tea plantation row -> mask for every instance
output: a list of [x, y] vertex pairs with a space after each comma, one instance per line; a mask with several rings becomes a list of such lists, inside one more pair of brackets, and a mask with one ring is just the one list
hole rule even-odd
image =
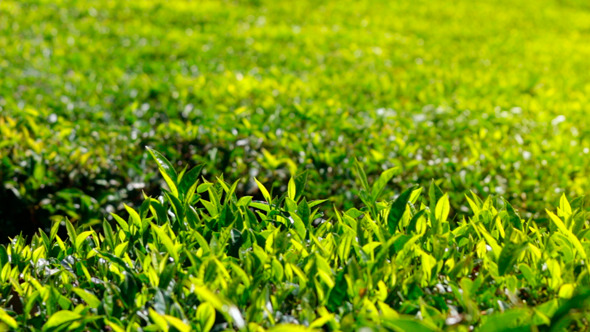
[[223, 330], [385, 330], [589, 330], [588, 318], [590, 234], [584, 195], [590, 191], [590, 127], [586, 113], [590, 100], [590, 5], [584, 0], [386, 1], [149, 0], [132, 1], [2, 0], [0, 10], [0, 330], [218, 331]]
[[394, 172], [386, 171], [371, 185], [359, 164], [357, 168], [366, 209], [335, 210], [333, 220], [323, 219], [325, 201], [309, 200], [304, 196], [305, 176], [290, 179], [287, 193], [275, 197], [259, 182], [265, 201], [254, 201], [251, 196], [235, 196], [237, 182], [231, 185], [220, 179], [213, 182], [199, 180], [200, 167], [178, 174], [167, 160], [157, 152], [150, 149], [169, 188], [158, 198], [147, 197], [137, 210], [127, 206], [128, 218], [113, 215], [117, 223], [113, 227], [105, 220], [100, 231], [75, 227], [66, 220], [67, 237], [58, 236], [60, 223], [55, 223], [49, 232], [39, 231], [28, 245], [20, 235], [0, 250], [0, 320], [6, 328], [23, 330], [204, 331], [236, 330], [259, 331], [355, 330], [435, 331], [439, 330], [470, 331], [477, 325], [479, 331], [583, 330], [588, 328], [589, 271], [586, 263], [590, 250], [590, 235], [582, 200], [569, 201], [563, 196], [557, 211], [547, 211], [552, 223], [546, 227], [521, 219], [507, 202], [468, 196], [472, 218], [449, 221], [449, 198], [433, 183], [425, 196], [422, 188], [410, 187], [392, 202], [379, 199]]

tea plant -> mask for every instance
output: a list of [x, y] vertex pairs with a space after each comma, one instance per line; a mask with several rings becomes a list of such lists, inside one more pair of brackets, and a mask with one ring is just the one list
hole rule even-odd
[[[0, 244], [0, 330], [218, 331], [223, 330], [358, 330], [365, 326], [374, 330], [588, 330], [589, 227], [583, 197], [590, 189], [589, 127], [585, 110], [589, 104], [590, 8], [586, 0], [399, 1], [161, 1], [2, 0], [0, 8]], [[179, 160], [200, 166], [180, 170]]]
[[[365, 205], [345, 211], [334, 209], [332, 218], [324, 218], [330, 208], [325, 200], [310, 200], [304, 193], [308, 181], [305, 173], [290, 179], [287, 192], [278, 196], [257, 181], [265, 201], [235, 194], [237, 183], [228, 183], [221, 177], [209, 182], [200, 176], [202, 165], [179, 172], [160, 152], [148, 149], [167, 185], [158, 197], [146, 197], [137, 210], [127, 206], [127, 218], [114, 214], [115, 224], [104, 221], [100, 230], [74, 226], [70, 221], [54, 223], [49, 232], [39, 231], [28, 244], [21, 235], [0, 248], [0, 320], [6, 329], [33, 330], [140, 330], [144, 331], [293, 330], [295, 324], [302, 330], [357, 330], [362, 327], [401, 331], [469, 330], [475, 326], [478, 331], [568, 329], [588, 329], [589, 270], [586, 262], [590, 251], [589, 230], [582, 198], [569, 201], [563, 196], [556, 210], [546, 210], [550, 222], [544, 224], [522, 219], [507, 201], [468, 194], [469, 217], [451, 220], [449, 198], [433, 182], [425, 194], [422, 187], [410, 187], [393, 199], [383, 193], [396, 172], [388, 169], [372, 185], [358, 162], [355, 167], [361, 184], [360, 197]], [[65, 226], [67, 237], [57, 234]]]
[[[0, 209], [1, 238], [23, 231], [31, 235], [39, 226], [48, 232], [53, 215], [93, 225], [109, 212], [124, 212], [123, 201], [137, 208], [142, 200], [141, 192], [158, 195], [153, 169], [141, 147], [150, 144], [173, 159], [203, 164], [205, 173], [214, 177], [223, 174], [230, 181], [253, 176], [286, 192], [289, 178], [307, 169], [314, 184], [307, 189], [311, 196], [329, 198], [342, 210], [358, 205], [353, 168], [355, 157], [362, 161], [369, 179], [374, 180], [386, 169], [397, 166], [399, 171], [387, 189], [389, 194], [403, 190], [408, 181], [425, 187], [434, 178], [448, 194], [453, 211], [460, 214], [471, 190], [480, 196], [504, 194], [525, 217], [542, 218], [545, 205], [558, 201], [560, 195], [579, 196], [589, 191], [590, 148], [586, 110], [589, 100], [589, 6], [586, 0], [493, 0], [475, 4], [469, 0], [447, 1], [289, 1], [147, 1], [1, 0], [0, 11], [0, 202], [12, 208]], [[237, 193], [248, 196], [257, 188], [253, 182], [245, 181], [238, 184]]]

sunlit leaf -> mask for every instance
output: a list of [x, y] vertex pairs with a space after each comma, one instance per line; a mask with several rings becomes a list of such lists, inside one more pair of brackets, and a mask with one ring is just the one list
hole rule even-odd
[[51, 330], [63, 325], [76, 321], [82, 318], [80, 314], [67, 310], [62, 310], [53, 314], [47, 321], [43, 326], [43, 331]]

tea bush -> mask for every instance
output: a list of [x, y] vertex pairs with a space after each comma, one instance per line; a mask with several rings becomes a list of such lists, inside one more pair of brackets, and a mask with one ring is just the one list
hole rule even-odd
[[[0, 0], [0, 244], [0, 330], [173, 330], [276, 329], [375, 330], [508, 330], [588, 329], [588, 226], [583, 196], [590, 190], [590, 129], [586, 114], [590, 93], [590, 5], [584, 0], [397, 1], [270, 1], [266, 0], [142, 1]], [[182, 170], [182, 162], [199, 167]]]
[[359, 164], [357, 170], [362, 184], [361, 197], [366, 205], [364, 209], [335, 210], [333, 219], [324, 219], [324, 211], [329, 208], [324, 200], [308, 200], [304, 193], [306, 175], [290, 178], [287, 193], [273, 196], [263, 184], [257, 183], [266, 201], [256, 201], [250, 196], [235, 196], [237, 183], [229, 184], [221, 178], [211, 182], [199, 178], [201, 166], [179, 173], [160, 153], [150, 150], [169, 189], [156, 198], [147, 197], [137, 210], [127, 206], [128, 219], [114, 214], [116, 226], [104, 221], [101, 231], [75, 227], [66, 220], [67, 239], [57, 235], [62, 223], [56, 222], [48, 234], [40, 230], [28, 245], [21, 235], [0, 248], [0, 319], [7, 328], [25, 330], [87, 330], [200, 331], [245, 329], [251, 331], [300, 329], [357, 330], [364, 326], [378, 330], [415, 331], [435, 331], [443, 328], [456, 331], [469, 331], [476, 325], [480, 331], [555, 329], [588, 329], [589, 270], [585, 262], [590, 251], [589, 230], [581, 198], [570, 202], [563, 196], [557, 211], [546, 211], [551, 221], [547, 226], [521, 219], [509, 203], [488, 198], [484, 202], [475, 195], [468, 196], [471, 217], [455, 221], [449, 220], [449, 198], [433, 183], [425, 196], [421, 187], [410, 187], [393, 200], [382, 200], [384, 189], [395, 173], [389, 169], [371, 185]]

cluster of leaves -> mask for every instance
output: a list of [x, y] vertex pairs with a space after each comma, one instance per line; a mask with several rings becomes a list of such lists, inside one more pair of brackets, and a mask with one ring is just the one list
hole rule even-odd
[[[0, 201], [12, 209], [0, 209], [0, 221], [11, 225], [49, 228], [48, 216], [60, 215], [88, 223], [98, 222], [105, 211], [125, 211], [120, 202], [141, 204], [140, 186], [152, 194], [154, 170], [140, 147], [151, 144], [174, 159], [203, 163], [209, 175], [225, 174], [229, 181], [255, 176], [286, 191], [289, 177], [307, 168], [314, 185], [308, 189], [313, 197], [329, 197], [345, 210], [359, 203], [354, 194], [354, 157], [361, 159], [371, 180], [390, 167], [401, 167], [388, 190], [400, 192], [407, 181], [426, 186], [431, 179], [447, 179], [439, 185], [447, 192], [455, 211], [466, 205], [465, 194], [472, 190], [479, 195], [505, 194], [525, 216], [542, 210], [543, 202], [556, 201], [558, 194], [579, 195], [590, 190], [589, 133], [584, 109], [589, 103], [588, 32], [590, 17], [587, 0], [492, 1], [474, 5], [472, 1], [328, 1], [185, 1], [108, 1], [42, 0], [26, 1], [2, 0], [0, 6]], [[245, 194], [257, 187], [251, 181], [238, 184], [237, 193]]]
[[149, 149], [168, 187], [158, 198], [147, 197], [137, 210], [127, 206], [127, 220], [114, 213], [115, 225], [104, 221], [101, 232], [65, 222], [67, 236], [58, 235], [62, 223], [56, 222], [48, 233], [40, 230], [28, 244], [21, 235], [0, 248], [0, 324], [9, 329], [54, 331], [61, 330], [82, 331], [108, 328], [114, 331], [210, 331], [229, 330], [265, 331], [268, 327], [277, 331], [310, 330], [358, 330], [362, 327], [403, 331], [469, 330], [490, 331], [513, 329], [589, 329], [588, 308], [590, 274], [586, 263], [590, 250], [590, 230], [581, 198], [570, 202], [563, 196], [556, 212], [546, 211], [551, 221], [545, 224], [521, 219], [507, 201], [481, 200], [475, 195], [467, 196], [472, 216], [457, 221], [449, 220], [449, 198], [433, 183], [424, 199], [421, 186], [409, 188], [393, 200], [380, 198], [396, 171], [388, 169], [371, 186], [360, 164], [355, 167], [362, 186], [360, 197], [365, 203], [361, 209], [335, 210], [333, 218], [325, 219], [320, 207], [326, 201], [308, 201], [303, 193], [307, 179], [305, 174], [290, 179], [286, 195], [272, 195], [263, 184], [257, 183], [266, 201], [235, 195], [237, 183], [227, 184], [222, 177], [213, 182], [199, 179], [202, 165], [179, 173], [159, 152]]

